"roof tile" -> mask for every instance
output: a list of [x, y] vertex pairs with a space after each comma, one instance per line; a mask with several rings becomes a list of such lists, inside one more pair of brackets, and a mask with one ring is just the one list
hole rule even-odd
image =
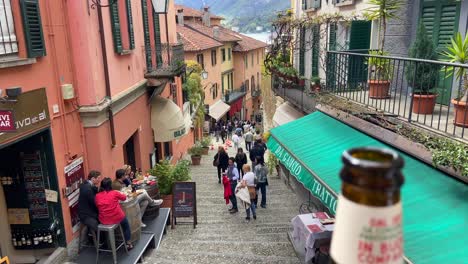
[[184, 51], [190, 51], [188, 52], [199, 51], [209, 49], [217, 47], [224, 45], [212, 38], [206, 36], [190, 28], [183, 26], [177, 25], [177, 32], [181, 38], [184, 45]]

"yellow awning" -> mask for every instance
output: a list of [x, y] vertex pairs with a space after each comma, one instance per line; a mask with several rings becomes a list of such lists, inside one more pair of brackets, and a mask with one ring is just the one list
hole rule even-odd
[[151, 126], [154, 131], [154, 142], [166, 142], [181, 138], [188, 133], [187, 124], [181, 109], [171, 100], [163, 98], [158, 96], [153, 99], [151, 103]]

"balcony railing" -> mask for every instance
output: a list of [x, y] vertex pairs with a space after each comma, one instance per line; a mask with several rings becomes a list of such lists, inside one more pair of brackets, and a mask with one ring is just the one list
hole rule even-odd
[[171, 44], [163, 43], [160, 48], [156, 48], [156, 50], [152, 50], [151, 53], [153, 59], [151, 67], [148, 67], [148, 72], [146, 75], [147, 78], [165, 78], [172, 77], [180, 75], [183, 71], [184, 67], [184, 51], [183, 44], [175, 43], [177, 44]]
[[261, 90], [259, 85], [258, 84], [256, 88], [251, 90], [251, 97], [256, 98], [254, 97], [259, 97], [261, 94]]
[[316, 100], [310, 93], [306, 91], [304, 86], [294, 85], [296, 86], [291, 86], [280, 81], [280, 80], [277, 76], [273, 76], [272, 80], [272, 84], [273, 90], [275, 94], [290, 102], [297, 108], [301, 110], [306, 113], [310, 113], [314, 111], [316, 104]]
[[244, 86], [242, 86], [237, 89], [229, 91], [226, 91], [224, 97], [224, 102], [228, 103], [228, 104], [232, 103], [242, 97], [246, 95], [246, 90]]
[[[468, 110], [463, 106], [468, 104], [466, 98], [461, 102], [456, 100], [462, 97], [464, 82], [455, 76], [459, 69], [468, 70], [468, 65], [447, 63], [438, 61], [432, 61], [408, 58], [370, 55], [362, 52], [342, 52], [328, 51], [327, 56], [326, 85], [324, 90], [379, 111], [435, 131], [466, 140], [468, 136], [464, 128], [468, 126]], [[429, 99], [429, 105], [423, 104], [421, 100]], [[465, 76], [465, 82], [468, 81], [468, 76]], [[432, 94], [436, 94], [435, 98]]]

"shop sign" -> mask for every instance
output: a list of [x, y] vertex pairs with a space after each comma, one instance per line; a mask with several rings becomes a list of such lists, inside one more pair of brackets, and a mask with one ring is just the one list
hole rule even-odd
[[79, 190], [80, 185], [83, 181], [85, 177], [84, 176], [83, 157], [81, 157], [76, 159], [64, 168], [65, 177], [66, 181], [66, 187], [63, 192], [66, 197], [70, 200], [70, 197], [74, 192]]
[[181, 129], [174, 132], [174, 137], [177, 138], [182, 136], [185, 135], [186, 131], [186, 128], [185, 127]]
[[3, 102], [0, 105], [0, 143], [6, 142], [8, 140], [26, 135], [38, 129], [49, 125], [50, 121], [46, 92], [45, 88], [35, 89], [35, 90], [23, 93], [19, 95], [16, 102]]
[[298, 161], [286, 150], [274, 139], [270, 137], [268, 144], [269, 147], [281, 163], [315, 196], [328, 208], [329, 208], [331, 213], [335, 215], [337, 203], [337, 197], [332, 193], [317, 179]]
[[8, 221], [10, 225], [29, 225], [30, 223], [29, 212], [28, 208], [8, 208], [7, 215], [8, 213]]
[[178, 217], [193, 217], [193, 225], [195, 229], [197, 223], [196, 190], [196, 182], [176, 182], [173, 184], [172, 191], [173, 195], [172, 212], [173, 221], [171, 221], [172, 223], [177, 222], [176, 219]]
[[13, 116], [13, 112], [9, 110], [0, 110], [0, 132], [12, 132], [16, 131], [16, 128]]

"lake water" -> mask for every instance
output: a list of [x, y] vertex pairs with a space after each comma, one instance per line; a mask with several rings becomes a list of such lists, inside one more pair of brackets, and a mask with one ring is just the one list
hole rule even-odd
[[259, 33], [241, 33], [252, 38], [256, 39], [260, 41], [267, 42], [265, 43], [271, 44], [271, 33], [266, 32], [263, 32]]

